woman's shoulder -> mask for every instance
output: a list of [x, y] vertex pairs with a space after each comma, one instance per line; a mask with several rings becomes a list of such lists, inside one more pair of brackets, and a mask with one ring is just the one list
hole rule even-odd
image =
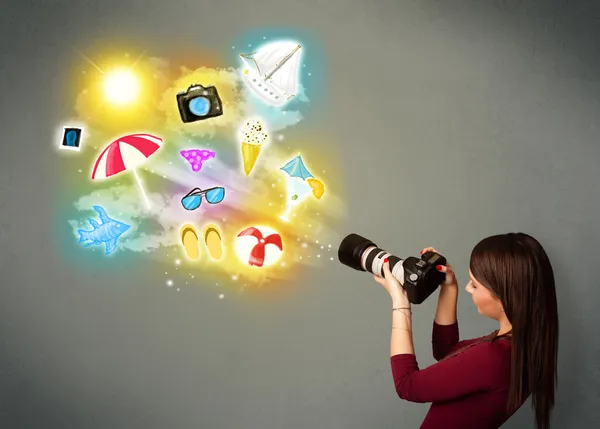
[[467, 340], [462, 341], [455, 346], [455, 352], [460, 353], [468, 351], [472, 353], [489, 354], [502, 358], [510, 355], [511, 342], [509, 337], [496, 337], [496, 331], [491, 334]]
[[453, 351], [455, 351], [463, 349], [466, 347], [470, 347], [490, 339], [494, 336], [495, 332], [490, 333], [492, 334], [488, 334], [483, 336], [466, 339], [460, 341], [454, 346]]
[[505, 337], [495, 338], [491, 338], [483, 337], [483, 339], [473, 344], [473, 352], [479, 354], [483, 360], [491, 365], [509, 368], [511, 357], [511, 343], [510, 339]]
[[477, 344], [474, 348], [473, 352], [477, 354], [476, 359], [476, 364], [481, 368], [482, 374], [490, 378], [497, 386], [509, 388], [507, 384], [510, 379], [511, 359], [511, 342], [509, 338], [503, 337], [500, 338], [488, 339]]

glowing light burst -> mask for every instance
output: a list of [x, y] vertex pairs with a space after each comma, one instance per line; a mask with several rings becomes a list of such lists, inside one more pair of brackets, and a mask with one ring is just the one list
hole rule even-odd
[[139, 91], [139, 81], [135, 75], [129, 70], [117, 70], [107, 74], [104, 83], [104, 89], [105, 97], [112, 103], [120, 105], [129, 104], [137, 98]]
[[286, 178], [287, 184], [287, 200], [286, 209], [284, 213], [279, 218], [287, 222], [290, 222], [289, 216], [291, 211], [297, 206], [303, 202], [309, 195], [312, 195], [312, 190], [305, 180], [298, 178]]
[[[292, 178], [278, 168], [291, 158], [289, 152], [273, 146], [264, 153], [263, 163], [255, 170], [249, 179], [240, 168], [241, 159], [233, 165], [224, 164], [217, 159], [203, 171], [203, 179], [212, 186], [220, 185], [227, 189], [227, 196], [223, 202], [217, 205], [207, 205], [198, 210], [203, 220], [194, 222], [199, 231], [208, 223], [216, 223], [222, 233], [223, 257], [220, 261], [211, 261], [202, 237], [200, 237], [200, 257], [198, 261], [190, 262], [186, 260], [182, 263], [205, 282], [209, 279], [220, 282], [226, 277], [228, 287], [280, 287], [283, 282], [298, 278], [299, 271], [309, 266], [317, 266], [330, 260], [329, 249], [323, 249], [321, 243], [332, 243], [330, 219], [339, 217], [341, 204], [331, 204], [314, 198], [307, 182], [299, 178]], [[248, 256], [257, 239], [250, 237], [240, 241], [237, 236], [241, 231], [253, 226], [260, 229], [267, 235], [275, 231], [282, 237], [283, 251], [274, 246], [265, 246], [265, 262], [262, 267], [249, 266]], [[183, 187], [196, 176], [183, 163], [170, 163], [165, 159], [154, 163], [152, 172]], [[184, 144], [176, 142], [173, 149], [175, 154]], [[182, 248], [178, 244], [177, 259], [184, 256]], [[189, 214], [176, 207], [175, 212], [182, 216]], [[290, 220], [286, 222], [279, 217], [285, 212]], [[172, 239], [179, 239], [175, 232]], [[321, 159], [321, 163], [329, 163]]]
[[[333, 263], [335, 253], [330, 244], [338, 242], [337, 223], [344, 215], [343, 203], [338, 196], [339, 184], [332, 185], [333, 194], [328, 187], [324, 198], [319, 200], [312, 195], [312, 189], [305, 180], [291, 177], [279, 168], [291, 160], [306, 138], [319, 141], [323, 137], [316, 135], [304, 136], [300, 139], [286, 134], [284, 148], [282, 130], [292, 125], [280, 114], [255, 113], [264, 120], [265, 128], [272, 132], [273, 141], [261, 149], [259, 160], [248, 178], [243, 169], [243, 154], [238, 144], [224, 145], [218, 139], [226, 135], [228, 140], [239, 140], [234, 136], [248, 120], [251, 103], [237, 89], [237, 73], [231, 70], [202, 68], [172, 79], [166, 67], [157, 69], [156, 62], [144, 61], [136, 65], [135, 75], [125, 66], [106, 73], [99, 69], [106, 79], [102, 85], [97, 85], [94, 78], [78, 96], [76, 107], [79, 117], [68, 126], [81, 122], [97, 140], [93, 142], [99, 147], [109, 141], [116, 126], [123, 127], [123, 132], [144, 131], [163, 135], [170, 147], [143, 166], [145, 177], [156, 175], [146, 190], [154, 208], [148, 211], [138, 196], [135, 181], [116, 181], [114, 186], [105, 189], [87, 188], [74, 206], [86, 211], [91, 204], [104, 204], [126, 221], [131, 221], [135, 229], [120, 247], [172, 266], [164, 280], [175, 292], [184, 283], [190, 287], [205, 286], [213, 281], [225, 294], [238, 288], [267, 286], [275, 291], [285, 289], [286, 281], [297, 279], [307, 267]], [[174, 102], [176, 93], [187, 87], [190, 81], [210, 82], [219, 88], [219, 93], [224, 102], [229, 101], [228, 115], [211, 121], [205, 121], [195, 128], [182, 125]], [[265, 246], [265, 262], [262, 267], [249, 266], [247, 256], [252, 240], [237, 241], [237, 234], [252, 225], [266, 232], [276, 231], [282, 238], [283, 252], [273, 246]], [[182, 209], [180, 199], [194, 186], [224, 186], [227, 194], [223, 202], [212, 205], [205, 203], [194, 213]], [[331, 178], [339, 161], [330, 154], [306, 149], [307, 169], [328, 184], [328, 177], [320, 177], [325, 165]], [[198, 147], [214, 151], [217, 156], [204, 166], [200, 176], [181, 160], [180, 151]], [[186, 258], [179, 231], [183, 223], [193, 223], [198, 232], [199, 259], [191, 262]], [[211, 259], [202, 232], [207, 224], [216, 224], [221, 234], [223, 257], [217, 261]], [[157, 86], [165, 88], [162, 96], [155, 96], [144, 90], [148, 81], [153, 75]], [[100, 109], [104, 101], [120, 105], [133, 104], [116, 115], [113, 109]], [[138, 114], [146, 105], [158, 106], [149, 116]], [[169, 138], [170, 134], [177, 135], [184, 129], [189, 139]], [[73, 225], [75, 237], [78, 225]], [[149, 221], [137, 223], [140, 218]], [[200, 147], [197, 139], [203, 139]]]

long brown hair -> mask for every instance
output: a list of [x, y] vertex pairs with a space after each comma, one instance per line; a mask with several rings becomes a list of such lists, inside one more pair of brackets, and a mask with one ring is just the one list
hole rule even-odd
[[555, 387], [557, 380], [558, 324], [557, 304], [553, 268], [545, 251], [538, 241], [526, 233], [508, 233], [485, 238], [476, 245], [471, 254], [470, 269], [474, 277], [487, 288], [500, 300], [507, 317], [512, 326], [511, 337], [511, 369], [509, 394], [507, 406], [509, 414], [515, 412], [531, 394], [537, 429], [549, 429], [551, 411], [555, 400]]

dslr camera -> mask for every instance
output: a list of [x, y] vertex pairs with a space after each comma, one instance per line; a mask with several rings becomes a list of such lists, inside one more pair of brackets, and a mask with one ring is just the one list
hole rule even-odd
[[435, 269], [436, 265], [446, 265], [446, 259], [440, 254], [433, 252], [426, 252], [418, 258], [411, 256], [403, 259], [386, 252], [370, 240], [353, 233], [345, 237], [338, 248], [338, 258], [341, 263], [356, 270], [369, 272], [380, 277], [384, 277], [383, 268], [384, 259], [388, 258], [390, 272], [406, 291], [409, 301], [414, 304], [419, 304], [429, 297], [445, 279], [445, 274]]
[[185, 91], [179, 92], [176, 96], [181, 119], [184, 123], [188, 123], [207, 119], [219, 116], [223, 114], [222, 103], [217, 91], [216, 87], [212, 86], [205, 87], [199, 84], [193, 84]]

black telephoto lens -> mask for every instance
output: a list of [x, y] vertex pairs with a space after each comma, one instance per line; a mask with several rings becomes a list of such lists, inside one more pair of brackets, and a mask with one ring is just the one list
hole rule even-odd
[[377, 247], [376, 244], [369, 240], [356, 234], [352, 233], [345, 237], [341, 243], [338, 250], [338, 258], [341, 263], [356, 270], [362, 271], [366, 271], [361, 262], [362, 255], [365, 250], [370, 247]]

